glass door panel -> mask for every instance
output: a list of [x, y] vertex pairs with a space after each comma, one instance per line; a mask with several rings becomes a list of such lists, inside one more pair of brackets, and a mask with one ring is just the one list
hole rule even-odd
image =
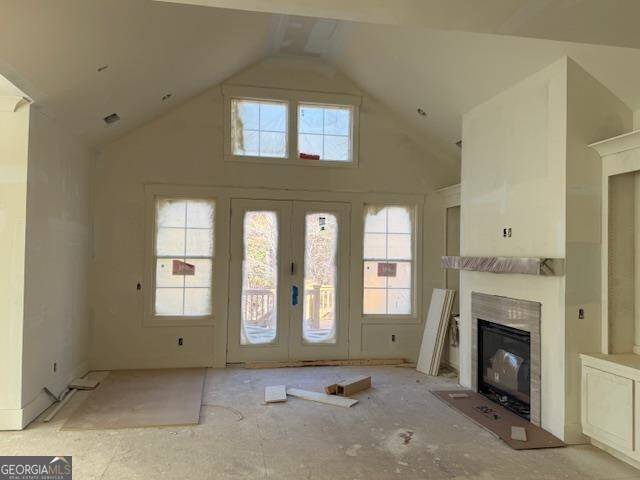
[[242, 266], [241, 345], [272, 343], [276, 340], [278, 312], [276, 299], [278, 295], [278, 220], [276, 211], [246, 211], [244, 215], [243, 230], [243, 246], [244, 252]]
[[310, 343], [321, 343], [336, 344], [336, 298], [337, 272], [338, 222], [335, 213], [322, 213], [307, 213], [305, 217], [305, 236], [304, 281], [303, 324], [303, 341]]
[[284, 361], [288, 359], [290, 295], [289, 295], [291, 251], [291, 201], [234, 199], [231, 204], [230, 249], [231, 253], [229, 283], [230, 287], [227, 338], [227, 362], [268, 361]]
[[300, 303], [291, 307], [290, 358], [298, 360], [335, 359], [348, 358], [349, 238], [349, 205], [336, 203], [294, 201], [293, 206], [292, 223], [293, 265], [291, 279], [293, 287], [300, 287], [302, 296]]

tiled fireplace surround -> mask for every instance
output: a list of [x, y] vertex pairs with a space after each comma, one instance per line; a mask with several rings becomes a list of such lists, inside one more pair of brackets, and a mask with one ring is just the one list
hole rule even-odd
[[541, 303], [475, 292], [472, 292], [471, 312], [472, 328], [471, 362], [472, 382], [473, 389], [477, 392], [478, 386], [477, 372], [478, 366], [478, 319], [529, 332], [530, 336], [531, 348], [530, 363], [531, 361], [530, 421], [538, 427], [541, 423], [541, 356], [540, 345]]

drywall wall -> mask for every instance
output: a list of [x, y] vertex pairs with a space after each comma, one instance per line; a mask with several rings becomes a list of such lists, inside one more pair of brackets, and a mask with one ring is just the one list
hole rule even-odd
[[21, 427], [21, 376], [22, 354], [22, 330], [24, 283], [25, 237], [25, 225], [27, 190], [28, 141], [30, 108], [29, 104], [24, 104], [15, 111], [0, 111], [0, 233], [0, 248], [3, 267], [0, 271], [0, 429], [15, 429]]
[[[636, 204], [636, 192], [637, 172], [609, 176], [608, 221], [608, 299], [607, 303], [608, 311], [607, 317], [608, 323], [608, 353], [628, 353], [633, 351], [635, 335], [635, 298], [636, 284], [635, 280], [636, 242], [635, 230], [637, 209]], [[594, 352], [601, 351], [597, 347]]]
[[[463, 272], [461, 278], [461, 307], [463, 326], [461, 357], [462, 380], [465, 385], [470, 385], [470, 293], [474, 291], [536, 301], [542, 303], [542, 426], [569, 443], [583, 443], [580, 424], [580, 364], [578, 354], [598, 350], [600, 343], [601, 164], [597, 154], [587, 147], [592, 142], [628, 131], [632, 124], [632, 111], [571, 59], [564, 58], [465, 115], [463, 131], [464, 143], [462, 170], [462, 255], [538, 256], [566, 258], [565, 277], [536, 277]], [[504, 227], [512, 228], [512, 238], [503, 238], [501, 234]], [[584, 318], [579, 318], [580, 309], [584, 310]]]
[[[566, 60], [563, 59], [472, 110], [463, 117], [463, 142], [461, 184], [461, 254], [473, 256], [532, 256], [565, 257], [565, 208]], [[564, 355], [564, 303], [565, 277], [539, 277], [520, 275], [500, 275], [476, 272], [461, 272], [460, 286], [461, 334], [460, 362], [461, 384], [471, 386], [471, 292], [478, 292], [540, 302], [542, 306], [541, 342], [542, 346], [542, 427], [564, 439], [565, 360]], [[503, 227], [512, 227], [512, 238], [502, 238]]]
[[[460, 216], [461, 210], [460, 206], [446, 208], [446, 255], [453, 256], [460, 255]], [[455, 369], [459, 369], [459, 347], [453, 344], [452, 329], [450, 325], [445, 342], [443, 357], [448, 364]], [[458, 315], [460, 310], [459, 304], [460, 292], [460, 271], [456, 270], [448, 270], [446, 273], [446, 288], [455, 290], [456, 292], [452, 309], [452, 315]]]
[[[633, 125], [633, 112], [619, 99], [575, 62], [568, 58], [567, 65], [567, 87], [566, 220], [566, 266], [565, 363], [566, 367], [565, 398], [565, 438], [573, 442], [587, 439], [581, 439], [580, 401], [581, 367], [579, 353], [598, 352], [601, 344], [601, 248], [602, 165], [600, 155], [588, 144], [632, 131]], [[579, 309], [584, 310], [584, 318], [579, 318]]]
[[[316, 59], [277, 57], [265, 59], [228, 80], [226, 84], [354, 94], [363, 96], [360, 114], [359, 168], [323, 168], [315, 166], [293, 166], [225, 161], [223, 157], [223, 99], [220, 86], [215, 86], [165, 115], [125, 136], [106, 147], [95, 168], [95, 257], [93, 265], [92, 303], [95, 314], [91, 352], [91, 368], [123, 368], [202, 365], [223, 365], [226, 345], [226, 312], [223, 308], [213, 326], [175, 327], [143, 327], [143, 293], [135, 288], [143, 277], [145, 248], [144, 229], [144, 184], [223, 186], [319, 192], [328, 200], [334, 200], [332, 192], [353, 192], [358, 199], [374, 192], [414, 193], [427, 196], [423, 217], [425, 225], [441, 223], [442, 210], [430, 202], [430, 193], [439, 187], [457, 182], [458, 168], [454, 159], [448, 164], [436, 159], [422, 146], [419, 134], [407, 127], [378, 103], [332, 67]], [[356, 324], [351, 323], [352, 355], [378, 354], [383, 340], [372, 342], [370, 347], [360, 339], [375, 338], [377, 331], [383, 330], [385, 336], [393, 331], [394, 320], [381, 321], [387, 328], [366, 324], [359, 317]], [[424, 241], [424, 289], [430, 292], [434, 284], [441, 285], [442, 273], [438, 266], [443, 246], [443, 235], [440, 231], [436, 237]], [[397, 349], [411, 358], [417, 356], [417, 346], [411, 335], [419, 337], [422, 326], [419, 320], [413, 324], [403, 325], [397, 335], [408, 340]], [[227, 225], [217, 222], [218, 237], [228, 237]], [[184, 347], [177, 347], [177, 336], [184, 338]], [[229, 252], [216, 250], [216, 255], [224, 257]], [[227, 282], [227, 278], [219, 277], [213, 283]]]
[[85, 374], [88, 370], [89, 326], [89, 291], [88, 286], [91, 249], [91, 214], [90, 175], [94, 154], [52, 120], [37, 109], [33, 109], [30, 121], [26, 229], [26, 245], [22, 378], [22, 408], [29, 412], [39, 413], [52, 400], [42, 389], [46, 387], [57, 396], [74, 377]]

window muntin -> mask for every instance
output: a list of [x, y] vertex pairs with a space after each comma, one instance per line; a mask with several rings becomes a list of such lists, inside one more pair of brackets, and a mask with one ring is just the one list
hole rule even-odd
[[347, 106], [324, 105], [305, 103], [299, 103], [298, 108], [298, 158], [309, 160], [318, 160], [344, 162], [352, 162], [352, 125], [353, 107]]
[[365, 205], [363, 263], [363, 315], [411, 315], [413, 311], [413, 275], [414, 243], [413, 239], [414, 209], [406, 206], [385, 206]]
[[215, 202], [207, 199], [157, 198], [155, 204], [155, 256], [154, 315], [161, 317], [199, 317], [212, 315], [211, 292], [212, 288], [214, 222]]
[[232, 98], [231, 103], [231, 129], [232, 151], [234, 155], [256, 157], [286, 158], [288, 154], [288, 103], [281, 101], [244, 99]]

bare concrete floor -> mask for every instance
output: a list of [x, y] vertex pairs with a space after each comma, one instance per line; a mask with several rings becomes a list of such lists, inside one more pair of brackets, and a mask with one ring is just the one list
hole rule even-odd
[[[223, 479], [428, 479], [479, 480], [574, 479], [621, 480], [640, 479], [640, 472], [591, 446], [532, 451], [515, 451], [433, 397], [428, 390], [452, 388], [453, 380], [428, 377], [411, 369], [394, 367], [310, 367], [297, 369], [255, 370], [234, 369], [208, 370], [200, 422], [198, 426], [89, 431], [59, 431], [65, 420], [89, 393], [80, 391], [50, 424], [38, 419], [23, 432], [0, 432], [0, 455], [73, 455], [74, 479], [141, 479], [164, 478]], [[349, 409], [324, 405], [293, 398], [282, 404], [262, 405], [265, 385], [280, 384], [318, 390], [324, 385], [356, 374], [370, 374], [375, 388], [359, 394], [360, 403]]]

